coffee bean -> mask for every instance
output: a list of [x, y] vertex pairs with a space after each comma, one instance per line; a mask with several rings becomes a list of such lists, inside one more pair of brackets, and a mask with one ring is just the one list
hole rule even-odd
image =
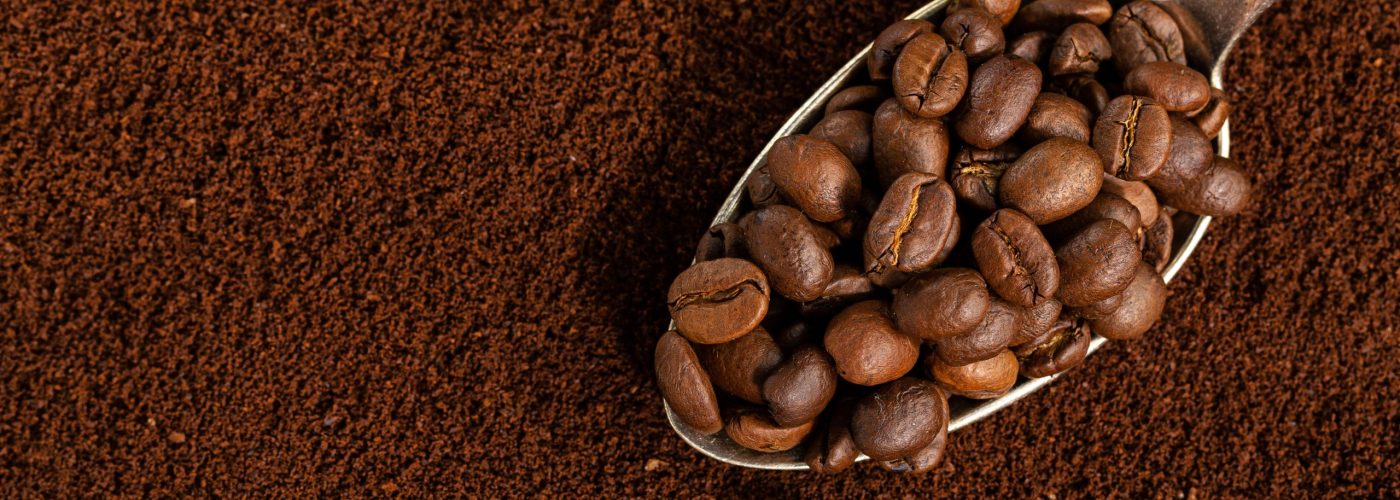
[[868, 164], [872, 156], [871, 145], [871, 129], [873, 119], [872, 115], [863, 111], [851, 110], [845, 110], [829, 114], [814, 126], [810, 132], [811, 137], [819, 139], [832, 143], [849, 159], [851, 164], [858, 167]]
[[1149, 98], [1126, 95], [1113, 99], [1097, 120], [1093, 133], [1093, 143], [1106, 173], [1127, 180], [1143, 180], [1155, 174], [1162, 166], [1172, 145], [1173, 131], [1166, 109]]
[[1212, 139], [1216, 138], [1229, 116], [1231, 105], [1223, 90], [1212, 88], [1210, 100], [1206, 107], [1193, 117], [1192, 121], [1202, 130], [1207, 138]]
[[1244, 209], [1249, 204], [1251, 185], [1248, 177], [1232, 159], [1216, 156], [1205, 173], [1187, 184], [1181, 192], [1162, 192], [1164, 201], [1186, 212], [1217, 217], [1233, 215]]
[[1004, 26], [1010, 23], [1015, 16], [1021, 4], [1021, 0], [955, 0], [949, 7], [950, 11], [955, 11], [968, 8], [984, 10], [996, 18], [1000, 26]]
[[904, 109], [896, 99], [889, 99], [877, 110], [874, 120], [872, 136], [876, 170], [881, 185], [888, 186], [905, 173], [916, 172], [940, 175], [945, 165], [949, 151], [949, 138], [947, 129], [942, 120], [922, 118]]
[[677, 328], [687, 339], [700, 344], [716, 344], [730, 341], [754, 330], [767, 312], [769, 287], [765, 274], [756, 266], [744, 260], [729, 257], [697, 263], [679, 275], [668, 290], [668, 306]]
[[1204, 30], [1194, 15], [1177, 0], [1152, 0], [1155, 4], [1171, 16], [1179, 29], [1187, 60], [1191, 66], [1198, 68], [1210, 68], [1215, 62], [1215, 57], [1211, 43]]
[[816, 423], [811, 421], [792, 427], [780, 427], [766, 412], [758, 408], [741, 408], [733, 412], [726, 421], [724, 429], [728, 437], [738, 445], [753, 450], [766, 453], [786, 451], [799, 445], [811, 431]]
[[1024, 307], [1031, 307], [1040, 302], [1054, 297], [1058, 289], [1060, 278], [1058, 265], [1052, 248], [1033, 221], [1022, 213], [1013, 209], [1002, 209], [997, 211], [977, 227], [972, 237], [972, 250], [980, 271], [991, 289], [1008, 302]]
[[1055, 299], [1045, 299], [1032, 308], [1022, 308], [1018, 330], [1009, 343], [1013, 347], [1022, 345], [1037, 338], [1049, 329], [1055, 322], [1062, 311], [1062, 304]]
[[1047, 90], [1062, 93], [1082, 103], [1096, 116], [1104, 112], [1110, 100], [1108, 90], [1091, 75], [1081, 74], [1072, 74], [1052, 78]]
[[838, 473], [852, 466], [860, 454], [850, 433], [850, 421], [854, 406], [853, 401], [839, 401], [833, 404], [834, 408], [824, 427], [813, 441], [808, 446], [805, 453], [805, 461], [814, 472], [823, 473]]
[[1160, 193], [1183, 192], [1209, 169], [1214, 157], [1214, 149], [1210, 142], [1196, 125], [1180, 117], [1171, 117], [1169, 121], [1172, 135], [1172, 141], [1162, 167], [1145, 181]]
[[1056, 35], [1046, 31], [1033, 31], [1022, 35], [1010, 42], [1006, 52], [1031, 62], [1039, 66], [1045, 65], [1057, 39]]
[[1149, 227], [1142, 237], [1142, 255], [1143, 261], [1149, 264], [1159, 273], [1163, 272], [1172, 259], [1172, 247], [1174, 235], [1174, 228], [1171, 218], [1163, 214]]
[[1120, 293], [1082, 307], [1073, 308], [1072, 311], [1078, 317], [1086, 320], [1090, 320], [1100, 318], [1109, 315], [1121, 305], [1124, 295]]
[[654, 360], [658, 386], [664, 398], [678, 418], [688, 426], [706, 434], [718, 433], [723, 425], [717, 399], [709, 377], [701, 367], [696, 355], [688, 342], [674, 330], [663, 335], [657, 345]]
[[805, 345], [820, 342], [822, 333], [821, 329], [804, 320], [797, 320], [771, 330], [771, 337], [783, 352], [790, 354]]
[[767, 156], [767, 168], [770, 176], [781, 194], [809, 217], [818, 222], [833, 222], [843, 218], [856, 209], [861, 195], [861, 180], [850, 160], [842, 150], [830, 142], [806, 135], [796, 135], [783, 138], [774, 144]]
[[1086, 23], [1077, 23], [1068, 27], [1059, 36], [1050, 55], [1048, 65], [1049, 73], [1054, 76], [1079, 73], [1094, 73], [1098, 71], [1101, 62], [1109, 60], [1113, 57], [1113, 50], [1101, 31], [1094, 25]]
[[1101, 220], [1110, 219], [1119, 221], [1134, 235], [1138, 234], [1142, 227], [1141, 217], [1136, 207], [1130, 202], [1115, 194], [1101, 191], [1089, 205], [1065, 218], [1047, 225], [1042, 228], [1046, 237], [1052, 241], [1061, 241], [1091, 223]]
[[857, 448], [876, 461], [895, 460], [910, 456], [928, 446], [946, 425], [948, 420], [946, 397], [942, 391], [931, 382], [912, 377], [905, 377], [885, 385], [857, 402], [851, 421], [851, 433]]
[[1091, 337], [1087, 323], [1069, 315], [1063, 315], [1053, 326], [1038, 338], [1018, 347], [1013, 351], [1020, 362], [1020, 373], [1029, 378], [1040, 378], [1060, 373], [1079, 365], [1087, 355]]
[[1113, 12], [1108, 0], [1035, 0], [1021, 7], [1012, 25], [1020, 32], [1040, 30], [1058, 32], [1073, 24], [1082, 22], [1097, 26], [1109, 20]]
[[[932, 470], [941, 464], [945, 455], [948, 431], [945, 417], [945, 425], [939, 431], [932, 442], [920, 450], [911, 455], [904, 458], [879, 462], [880, 466], [889, 471], [899, 473], [921, 474]], [[945, 400], [943, 413], [947, 414]]]
[[737, 224], [729, 223], [723, 223], [710, 227], [702, 237], [697, 247], [695, 258], [696, 262], [702, 262], [727, 257], [744, 258], [745, 254], [742, 230]]
[[1137, 0], [1119, 8], [1111, 20], [1108, 29], [1108, 38], [1115, 56], [1115, 64], [1120, 74], [1127, 74], [1143, 64], [1161, 61], [1183, 64], [1187, 63], [1181, 34], [1176, 22], [1167, 12], [1151, 1]]
[[765, 166], [754, 170], [745, 183], [745, 189], [753, 206], [757, 208], [786, 203], [781, 197]]
[[984, 279], [975, 271], [963, 268], [943, 268], [914, 279], [896, 291], [890, 308], [900, 331], [930, 341], [936, 341], [956, 336], [970, 331], [980, 323], [987, 314], [991, 300]]
[[962, 98], [968, 84], [968, 66], [966, 54], [951, 45], [938, 33], [925, 33], [910, 41], [901, 53], [893, 71], [892, 84], [899, 103], [909, 112], [924, 118], [934, 118], [942, 116], [952, 111]]
[[974, 71], [968, 90], [965, 107], [957, 119], [955, 127], [960, 138], [972, 145], [982, 149], [991, 149], [1008, 140], [1024, 122], [1040, 90], [1042, 79], [1040, 70], [1033, 64], [1023, 59], [1001, 55], [988, 60]]
[[1198, 112], [1209, 103], [1212, 88], [1203, 74], [1182, 64], [1171, 62], [1149, 62], [1141, 65], [1129, 72], [1124, 80], [1124, 89], [1130, 93], [1151, 98], [1168, 111], [1188, 113]]
[[850, 213], [844, 218], [840, 220], [826, 224], [825, 227], [838, 237], [841, 242], [860, 239], [868, 228], [869, 218], [863, 207], [857, 211]]
[[1168, 292], [1161, 276], [1152, 267], [1142, 262], [1138, 267], [1133, 282], [1120, 294], [1121, 304], [1111, 313], [1098, 318], [1091, 318], [1090, 325], [1093, 332], [1112, 340], [1124, 340], [1140, 338], [1160, 317], [1163, 311]]
[[1018, 322], [1022, 313], [1017, 307], [993, 296], [990, 301], [988, 310], [982, 321], [968, 332], [952, 337], [937, 341], [934, 352], [938, 359], [950, 365], [958, 366], [988, 359], [1005, 349], [1019, 329]]
[[902, 20], [891, 25], [881, 32], [873, 43], [866, 60], [868, 72], [872, 80], [877, 81], [889, 80], [896, 61], [905, 44], [921, 34], [934, 32], [934, 27], [932, 23], [922, 20]]
[[833, 278], [821, 295], [815, 300], [801, 304], [801, 312], [804, 317], [813, 318], [829, 317], [839, 312], [849, 305], [869, 298], [875, 294], [876, 289], [870, 278], [852, 265], [839, 264], [833, 274]]
[[1091, 223], [1080, 230], [1057, 248], [1056, 253], [1061, 275], [1061, 282], [1058, 298], [1065, 306], [1073, 307], [1085, 306], [1122, 292], [1131, 281], [1141, 256], [1135, 235], [1117, 220], [1105, 219]]
[[837, 375], [831, 359], [821, 348], [809, 345], [798, 349], [789, 359], [766, 378], [762, 387], [763, 396], [769, 407], [774, 421], [784, 427], [792, 427], [815, 420], [826, 407], [834, 395], [837, 387]]
[[906, 273], [920, 273], [940, 264], [950, 253], [958, 238], [959, 226], [955, 197], [951, 187], [935, 175], [911, 173], [901, 177], [890, 186], [879, 208], [873, 216], [864, 240], [863, 250], [866, 274], [879, 275], [887, 269], [893, 269]]
[[987, 150], [965, 147], [958, 154], [949, 169], [949, 179], [955, 193], [959, 199], [976, 208], [985, 211], [997, 210], [997, 187], [1004, 172], [1023, 152], [1019, 147], [1011, 143], [1007, 143], [991, 150]]
[[948, 15], [940, 25], [939, 33], [955, 47], [965, 53], [968, 60], [974, 63], [980, 62], [1002, 53], [1005, 47], [1005, 40], [1000, 19], [980, 8], [962, 8], [954, 11]]
[[833, 277], [835, 264], [827, 243], [813, 224], [796, 209], [782, 205], [775, 205], [754, 210], [742, 218], [740, 224], [744, 229], [748, 253], [756, 264], [763, 270], [774, 290], [785, 297], [800, 302], [807, 302], [819, 298]]
[[1127, 181], [1106, 174], [1100, 191], [1117, 195], [1131, 203], [1138, 211], [1143, 226], [1148, 227], [1155, 223], [1161, 210], [1156, 196], [1145, 182], [1137, 181]]
[[784, 360], [783, 352], [767, 331], [760, 327], [745, 335], [728, 343], [713, 345], [700, 345], [695, 348], [699, 361], [709, 375], [714, 386], [727, 393], [752, 403], [763, 404], [762, 383]]
[[1066, 138], [1056, 137], [1040, 143], [1018, 158], [1003, 174], [998, 185], [1000, 206], [1018, 209], [1038, 224], [1046, 224], [1065, 217], [1089, 204], [1097, 194], [1102, 183], [1102, 167], [1098, 155], [1086, 144]]
[[896, 379], [908, 373], [917, 362], [919, 353], [919, 340], [897, 330], [889, 313], [888, 305], [883, 301], [871, 300], [852, 305], [837, 315], [827, 327], [824, 340], [824, 347], [834, 360], [837, 371], [841, 378], [855, 384], [869, 386], [879, 385]]
[[930, 373], [935, 383], [940, 387], [953, 394], [973, 399], [991, 399], [1004, 395], [1015, 385], [1019, 370], [1019, 364], [1015, 355], [1009, 349], [1003, 348], [987, 359], [961, 365], [955, 365], [944, 362], [937, 356], [929, 356]]
[[1063, 94], [1053, 93], [1041, 93], [1037, 97], [1025, 122], [1019, 132], [1020, 140], [1027, 144], [1038, 144], [1053, 137], [1063, 137], [1086, 143], [1091, 139], [1090, 125], [1092, 120], [1092, 113], [1080, 102]]
[[845, 88], [832, 96], [825, 106], [825, 115], [830, 115], [840, 111], [851, 110], [862, 111], [868, 113], [873, 113], [883, 101], [891, 96], [885, 86], [869, 85], [858, 85]]

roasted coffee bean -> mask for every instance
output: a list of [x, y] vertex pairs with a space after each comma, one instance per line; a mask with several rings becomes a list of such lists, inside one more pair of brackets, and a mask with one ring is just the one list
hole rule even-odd
[[1160, 7], [1173, 18], [1180, 33], [1187, 60], [1191, 66], [1198, 68], [1209, 68], [1216, 62], [1212, 46], [1199, 22], [1193, 14], [1176, 0], [1152, 0], [1156, 5]]
[[706, 434], [718, 433], [723, 425], [717, 398], [708, 375], [701, 367], [696, 355], [689, 343], [674, 330], [663, 335], [657, 345], [654, 359], [658, 385], [664, 398], [678, 418], [688, 426]]
[[981, 9], [989, 13], [996, 18], [1001, 27], [1011, 23], [1017, 12], [1021, 4], [1021, 0], [955, 0], [949, 8], [951, 12], [967, 8]]
[[872, 157], [871, 140], [872, 115], [863, 111], [845, 110], [829, 114], [814, 126], [809, 136], [832, 143], [847, 157], [854, 166], [860, 167], [868, 164]]
[[702, 237], [697, 247], [695, 258], [696, 262], [702, 262], [727, 257], [743, 258], [745, 255], [744, 242], [742, 230], [737, 224], [729, 223], [723, 223], [710, 227]]
[[935, 175], [912, 173], [899, 177], [890, 187], [876, 212], [872, 217], [870, 226], [865, 236], [863, 250], [866, 274], [879, 275], [887, 269], [894, 269], [906, 273], [920, 273], [940, 264], [950, 253], [958, 238], [959, 226], [955, 196], [950, 186]]
[[927, 33], [919, 36], [906, 45], [895, 65], [892, 84], [899, 103], [909, 112], [924, 118], [935, 118], [951, 112], [961, 99], [966, 89], [968, 81], [968, 68], [967, 59], [963, 52], [955, 48], [937, 33]]
[[1001, 55], [988, 60], [976, 69], [972, 76], [964, 109], [958, 117], [955, 126], [958, 136], [971, 145], [983, 149], [991, 149], [1007, 141], [1024, 122], [1041, 88], [1042, 78], [1040, 70], [1032, 63], [1023, 59]]
[[909, 372], [917, 362], [919, 354], [919, 340], [897, 330], [889, 313], [888, 305], [883, 301], [871, 300], [852, 305], [832, 319], [826, 330], [824, 341], [824, 347], [834, 360], [837, 371], [841, 378], [855, 384], [869, 386], [879, 385], [899, 378]]
[[1038, 144], [1053, 137], [1063, 137], [1086, 143], [1090, 141], [1092, 114], [1081, 102], [1062, 94], [1046, 92], [1038, 95], [1024, 124], [1019, 133], [1021, 140], [1027, 144]]
[[932, 342], [953, 337], [970, 331], [982, 321], [990, 308], [991, 298], [983, 278], [975, 271], [963, 268], [943, 268], [914, 279], [896, 291], [890, 308], [900, 331]]
[[754, 170], [745, 183], [745, 188], [751, 202], [755, 208], [785, 203], [772, 180], [765, 166]]
[[1115, 56], [1115, 64], [1120, 74], [1127, 74], [1143, 64], [1161, 61], [1185, 64], [1186, 60], [1181, 34], [1175, 21], [1167, 12], [1151, 1], [1137, 0], [1119, 8], [1111, 20], [1108, 30], [1108, 38]]
[[1062, 93], [1082, 103], [1096, 116], [1104, 112], [1108, 105], [1110, 98], [1108, 90], [1091, 75], [1079, 74], [1073, 74], [1052, 78], [1049, 90]]
[[713, 345], [697, 345], [696, 352], [701, 364], [709, 375], [714, 386], [727, 393], [755, 404], [763, 404], [762, 383], [784, 360], [783, 352], [767, 331], [760, 327], [745, 335], [728, 343]]
[[1058, 290], [1060, 278], [1058, 266], [1054, 252], [1041, 231], [1029, 217], [1013, 209], [1002, 209], [995, 212], [977, 227], [972, 237], [972, 250], [980, 271], [990, 288], [1006, 301], [1024, 307], [1032, 307], [1040, 302], [1054, 297]]
[[946, 395], [932, 382], [912, 377], [905, 377], [885, 385], [857, 402], [851, 419], [851, 433], [857, 448], [876, 461], [896, 460], [913, 455], [931, 443], [947, 423]]
[[757, 327], [767, 312], [769, 297], [769, 286], [763, 271], [748, 261], [731, 257], [697, 263], [680, 274], [672, 284], [668, 292], [668, 306], [677, 328], [688, 340], [702, 344], [719, 344], [740, 337]]
[[[910, 456], [900, 459], [878, 462], [882, 467], [890, 472], [920, 474], [932, 470], [941, 464], [945, 455], [948, 431], [948, 427], [945, 420], [945, 424], [931, 443]], [[947, 407], [946, 400], [943, 406]], [[944, 414], [948, 413], [945, 408]]]
[[1005, 394], [1015, 385], [1019, 369], [1019, 364], [1015, 354], [1003, 347], [988, 359], [961, 365], [949, 364], [937, 356], [930, 356], [927, 361], [930, 366], [930, 373], [935, 383], [940, 387], [953, 394], [973, 399], [991, 399]]
[[1075, 315], [1083, 319], [1090, 320], [1100, 318], [1109, 315], [1121, 305], [1123, 298], [1123, 294], [1121, 293], [1082, 307], [1074, 308], [1072, 311]]
[[1082, 22], [1097, 26], [1109, 20], [1113, 13], [1108, 0], [1036, 0], [1022, 6], [1012, 24], [1021, 32], [1039, 30], [1058, 32], [1073, 24]]
[[827, 317], [836, 314], [849, 305], [870, 298], [876, 291], [875, 286], [868, 277], [857, 268], [842, 264], [837, 266], [832, 279], [819, 298], [801, 305], [801, 312], [804, 317]]
[[1062, 304], [1053, 298], [1042, 301], [1032, 308], [1022, 308], [1018, 331], [1013, 337], [1009, 345], [1015, 347], [1034, 340], [1050, 328], [1062, 312]]
[[1125, 291], [1121, 293], [1121, 303], [1112, 313], [1098, 318], [1092, 318], [1089, 324], [1093, 332], [1112, 340], [1124, 340], [1140, 338], [1160, 317], [1163, 311], [1168, 292], [1160, 274], [1143, 262], [1138, 268], [1133, 281]]
[[1135, 235], [1117, 220], [1105, 219], [1091, 223], [1080, 230], [1057, 248], [1056, 253], [1061, 275], [1058, 299], [1067, 307], [1082, 307], [1122, 292], [1131, 281], [1141, 256]]
[[1063, 315], [1053, 326], [1038, 338], [1018, 347], [1013, 351], [1020, 362], [1020, 373], [1029, 378], [1040, 378], [1063, 372], [1080, 364], [1086, 356], [1091, 339], [1091, 335], [1087, 323], [1072, 316]]
[[939, 32], [955, 47], [965, 53], [968, 60], [977, 63], [1002, 53], [1005, 47], [1005, 40], [1000, 19], [985, 10], [977, 8], [965, 8], [954, 11], [946, 17], [940, 26]]
[[791, 354], [804, 345], [820, 343], [822, 334], [821, 329], [806, 321], [800, 320], [791, 322], [784, 326], [771, 330], [771, 337], [783, 352]]
[[766, 378], [762, 387], [763, 396], [769, 407], [774, 421], [784, 427], [792, 427], [815, 420], [826, 407], [836, 392], [837, 384], [837, 375], [831, 359], [820, 347], [810, 345], [799, 349], [786, 361]]
[[902, 20], [891, 25], [881, 32], [875, 40], [866, 60], [868, 72], [872, 80], [879, 82], [890, 78], [897, 59], [905, 45], [919, 35], [934, 32], [934, 27], [932, 23], [922, 20]]
[[997, 209], [997, 187], [1004, 171], [1021, 155], [1022, 150], [1011, 142], [990, 150], [983, 150], [966, 147], [961, 150], [949, 168], [949, 181], [959, 199], [980, 210], [992, 211]]
[[805, 302], [819, 298], [833, 277], [835, 264], [828, 246], [814, 225], [799, 210], [783, 205], [774, 205], [750, 212], [740, 222], [746, 235], [747, 250], [755, 263], [763, 270], [774, 290], [791, 300]]
[[1042, 31], [1033, 31], [1022, 35], [1010, 42], [1007, 48], [1007, 53], [1021, 58], [1040, 66], [1045, 65], [1058, 37], [1053, 33]]
[[1163, 192], [1163, 201], [1186, 212], [1217, 217], [1233, 215], [1244, 209], [1249, 204], [1251, 184], [1246, 174], [1232, 159], [1218, 156], [1213, 159], [1206, 172], [1186, 185], [1184, 190], [1176, 192]]
[[1155, 174], [1162, 166], [1172, 145], [1173, 131], [1166, 109], [1151, 99], [1137, 96], [1125, 95], [1114, 99], [1097, 119], [1093, 133], [1093, 144], [1102, 162], [1104, 172], [1125, 180], [1143, 180]]
[[1142, 227], [1141, 217], [1136, 207], [1130, 202], [1115, 194], [1101, 191], [1089, 205], [1065, 218], [1047, 225], [1042, 228], [1046, 237], [1051, 241], [1060, 241], [1076, 232], [1089, 224], [1100, 220], [1109, 219], [1116, 220], [1123, 224], [1133, 235], [1137, 235]]
[[1202, 131], [1192, 123], [1180, 117], [1171, 117], [1169, 121], [1173, 139], [1162, 167], [1145, 181], [1160, 194], [1172, 192], [1183, 192], [1209, 169], [1214, 157], [1213, 147]]
[[833, 95], [826, 105], [824, 111], [827, 116], [840, 111], [851, 110], [863, 111], [869, 113], [873, 113], [881, 103], [890, 97], [889, 91], [882, 85], [856, 85], [844, 89]]
[[872, 135], [875, 166], [881, 185], [888, 186], [905, 173], [916, 172], [940, 175], [946, 163], [949, 151], [949, 136], [947, 128], [941, 119], [922, 118], [905, 110], [897, 100], [892, 98], [883, 103], [875, 115]]
[[854, 402], [844, 400], [833, 403], [833, 409], [826, 423], [817, 436], [808, 446], [805, 453], [805, 462], [815, 473], [838, 473], [852, 466], [860, 454], [850, 433], [850, 423]]
[[1172, 257], [1172, 247], [1174, 235], [1174, 227], [1170, 217], [1163, 213], [1145, 232], [1142, 237], [1142, 255], [1143, 261], [1149, 264], [1159, 273], [1164, 272]]
[[856, 209], [861, 195], [861, 183], [859, 175], [850, 160], [840, 148], [830, 142], [805, 135], [795, 135], [782, 138], [773, 145], [767, 157], [767, 168], [770, 176], [781, 194], [809, 217], [818, 222], [833, 222], [843, 218]]
[[847, 217], [840, 220], [824, 225], [843, 242], [853, 240], [860, 239], [867, 229], [869, 222], [869, 218], [861, 207], [858, 211], [850, 213]]
[[1206, 107], [1193, 117], [1192, 121], [1201, 129], [1207, 138], [1212, 139], [1216, 138], [1228, 117], [1231, 105], [1223, 90], [1212, 88], [1210, 100]]
[[1137, 181], [1126, 181], [1110, 175], [1105, 175], [1101, 191], [1118, 195], [1133, 204], [1137, 209], [1143, 226], [1148, 227], [1155, 223], [1161, 210], [1156, 196], [1145, 182]]
[[1129, 72], [1124, 79], [1124, 89], [1129, 93], [1151, 98], [1165, 109], [1172, 112], [1193, 113], [1199, 111], [1208, 104], [1211, 94], [1211, 88], [1205, 76], [1199, 72], [1184, 65], [1172, 62], [1152, 62], [1143, 64]]
[[1046, 224], [1065, 217], [1089, 204], [1097, 194], [1102, 183], [1102, 167], [1098, 155], [1086, 144], [1066, 138], [1056, 137], [1040, 143], [1018, 158], [1003, 174], [998, 185], [1000, 206], [1018, 209], [1038, 224]]
[[1100, 63], [1112, 59], [1113, 51], [1109, 42], [1095, 25], [1084, 23], [1077, 23], [1068, 27], [1059, 36], [1050, 55], [1048, 63], [1049, 73], [1054, 76], [1079, 73], [1097, 73]]
[[786, 451], [799, 445], [811, 431], [815, 424], [812, 420], [793, 427], [781, 427], [761, 408], [742, 408], [733, 411], [726, 421], [724, 429], [728, 437], [738, 445], [753, 450], [766, 453]]
[[937, 358], [945, 363], [958, 366], [988, 359], [1006, 348], [1019, 329], [1018, 323], [1022, 313], [1017, 307], [993, 296], [990, 301], [988, 310], [981, 322], [968, 332], [952, 337], [937, 341], [934, 352]]

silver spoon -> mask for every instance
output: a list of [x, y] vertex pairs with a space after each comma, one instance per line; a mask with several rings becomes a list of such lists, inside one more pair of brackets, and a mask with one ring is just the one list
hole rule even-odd
[[[1223, 69], [1226, 58], [1242, 34], [1274, 0], [1175, 0], [1196, 18], [1214, 59], [1210, 61], [1193, 61], [1197, 66], [1211, 66], [1210, 78], [1213, 86], [1223, 88]], [[745, 183], [754, 170], [764, 163], [769, 150], [778, 139], [807, 129], [820, 119], [827, 100], [848, 83], [863, 65], [870, 46], [868, 45], [816, 91], [776, 133], [750, 166], [724, 202], [712, 225], [733, 221], [745, 191]], [[751, 468], [773, 470], [806, 470], [802, 448], [779, 453], [761, 453], [738, 446], [721, 433], [707, 436], [683, 424], [667, 405], [665, 409], [668, 420], [677, 433], [690, 445], [701, 453], [724, 463]], [[1048, 384], [1058, 376], [1020, 380], [1013, 389], [1001, 397], [984, 401], [971, 401], [956, 397], [950, 401], [951, 417], [949, 431], [956, 431], [1007, 407]], [[1212, 218], [1208, 216], [1192, 216], [1195, 220], [1178, 221], [1179, 226], [1192, 226], [1174, 245], [1178, 249], [1162, 275], [1169, 283], [1183, 266], [1202, 238]], [[943, 9], [950, 0], [934, 0], [911, 14], [907, 19], [928, 19]], [[1218, 155], [1229, 156], [1229, 125], [1227, 121], [1216, 138]], [[1108, 341], [1095, 334], [1087, 350], [1091, 355]], [[857, 461], [868, 459], [862, 455]]]

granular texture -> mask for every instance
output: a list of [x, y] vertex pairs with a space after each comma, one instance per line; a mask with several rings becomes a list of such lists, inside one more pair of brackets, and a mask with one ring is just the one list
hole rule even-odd
[[1251, 210], [1217, 222], [1177, 282], [1162, 322], [1142, 341], [1113, 343], [1047, 389], [950, 438], [949, 462], [933, 475], [902, 478], [866, 465], [833, 477], [735, 469], [698, 455], [674, 435], [662, 417], [650, 354], [666, 323], [665, 292], [731, 185], [788, 113], [884, 26], [917, 7], [911, 1], [681, 2], [349, 2], [192, 5], [32, 1], [0, 5], [0, 415], [0, 496], [72, 497], [81, 494], [263, 496], [465, 495], [880, 496], [1288, 496], [1315, 491], [1361, 496], [1400, 495], [1400, 245], [1400, 187], [1400, 18], [1387, 1], [1283, 1], [1242, 42], [1226, 72], [1235, 106], [1233, 152], [1258, 186]]

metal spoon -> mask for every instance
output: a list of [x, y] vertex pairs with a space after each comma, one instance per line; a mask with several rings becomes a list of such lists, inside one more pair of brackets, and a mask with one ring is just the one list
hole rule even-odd
[[[1198, 20], [1213, 61], [1194, 61], [1197, 66], [1211, 66], [1210, 79], [1214, 87], [1223, 88], [1223, 70], [1225, 59], [1242, 34], [1274, 0], [1160, 0], [1177, 2]], [[712, 224], [733, 222], [745, 192], [744, 185], [754, 170], [764, 163], [769, 150], [778, 139], [807, 129], [820, 119], [827, 100], [846, 85], [863, 65], [870, 46], [866, 47], [817, 90], [777, 132], [750, 166], [726, 199]], [[761, 453], [738, 446], [721, 433], [707, 436], [683, 424], [667, 405], [665, 410], [669, 423], [683, 439], [702, 454], [728, 464], [767, 470], [807, 470], [802, 448], [780, 453]], [[956, 431], [1007, 407], [1048, 384], [1058, 376], [1033, 379], [1023, 379], [1008, 393], [998, 398], [984, 401], [971, 401], [957, 397], [950, 401], [951, 417], [949, 431]], [[1176, 253], [1162, 275], [1168, 283], [1179, 272], [1202, 238], [1212, 218], [1208, 216], [1189, 216], [1192, 218], [1176, 221], [1180, 229], [1190, 225], [1189, 231], [1177, 231]], [[929, 19], [944, 8], [950, 0], [934, 0], [911, 14], [907, 19]], [[1229, 125], [1227, 121], [1216, 139], [1218, 155], [1229, 156]], [[1108, 341], [1095, 334], [1087, 350], [1091, 354]]]

